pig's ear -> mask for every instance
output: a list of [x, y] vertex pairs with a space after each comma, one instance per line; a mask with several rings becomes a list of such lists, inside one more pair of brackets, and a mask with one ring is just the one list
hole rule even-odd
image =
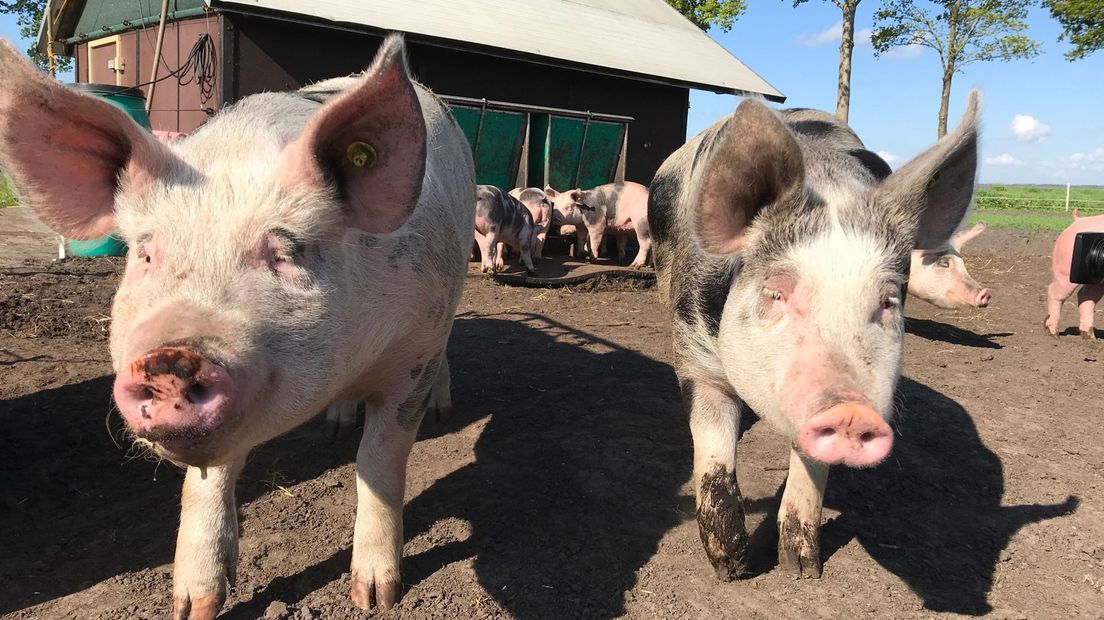
[[156, 176], [164, 175], [176, 158], [118, 108], [70, 89], [38, 72], [5, 41], [0, 40], [0, 130], [0, 167], [5, 170], [22, 202], [33, 209], [49, 227], [69, 238], [88, 239], [110, 232], [115, 225], [114, 200], [116, 189], [122, 183], [139, 190]]
[[899, 217], [907, 221], [916, 222], [915, 247], [921, 249], [935, 249], [948, 242], [956, 229], [964, 218], [974, 194], [977, 161], [979, 92], [973, 91], [969, 96], [964, 117], [957, 128], [926, 151], [886, 178], [876, 190], [875, 201], [892, 217]]
[[986, 224], [980, 220], [970, 229], [955, 233], [951, 240], [951, 245], [956, 250], [960, 250], [967, 243], [986, 230]]
[[346, 221], [348, 225], [372, 233], [390, 233], [404, 224], [418, 202], [425, 170], [426, 148], [426, 126], [417, 93], [409, 75], [402, 36], [392, 35], [384, 41], [372, 65], [365, 73], [359, 85], [325, 103], [312, 117], [297, 138], [283, 151], [282, 164], [288, 184], [305, 183], [333, 186], [347, 206]]
[[743, 101], [722, 129], [713, 152], [701, 174], [695, 225], [700, 243], [707, 252], [725, 254], [739, 251], [744, 245], [747, 228], [758, 213], [768, 205], [799, 200], [804, 191], [804, 166], [801, 151], [791, 133], [765, 104], [753, 99]]
[[554, 199], [560, 194], [550, 186], [546, 186], [544, 190], [546, 195], [550, 199]]

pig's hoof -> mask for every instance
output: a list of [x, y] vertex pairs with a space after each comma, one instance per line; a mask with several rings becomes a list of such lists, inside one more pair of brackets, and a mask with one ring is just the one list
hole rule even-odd
[[374, 605], [384, 610], [388, 610], [394, 607], [399, 598], [400, 593], [400, 586], [398, 582], [376, 582], [373, 588], [373, 582], [359, 580], [354, 578], [352, 581], [350, 597], [354, 605], [363, 610], [368, 610]]
[[819, 530], [816, 524], [801, 521], [795, 513], [790, 512], [779, 525], [779, 534], [778, 557], [779, 564], [786, 573], [796, 578], [820, 578], [822, 572], [819, 545]]
[[747, 558], [749, 537], [745, 527], [743, 504], [734, 474], [728, 473], [719, 464], [713, 471], [702, 476], [697, 513], [697, 519], [703, 547], [719, 579], [723, 581], [730, 581], [748, 574]]
[[1095, 329], [1090, 327], [1088, 330], [1082, 329], [1078, 330], [1082, 339], [1091, 340], [1096, 340]]
[[223, 605], [225, 598], [225, 593], [214, 593], [193, 599], [189, 597], [173, 598], [173, 620], [214, 620]]

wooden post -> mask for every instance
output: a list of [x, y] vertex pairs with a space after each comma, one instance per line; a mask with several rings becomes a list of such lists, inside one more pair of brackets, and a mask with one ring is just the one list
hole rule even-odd
[[1066, 195], [1065, 200], [1065, 211], [1069, 211], [1070, 189], [1070, 185], [1071, 184], [1067, 183]]

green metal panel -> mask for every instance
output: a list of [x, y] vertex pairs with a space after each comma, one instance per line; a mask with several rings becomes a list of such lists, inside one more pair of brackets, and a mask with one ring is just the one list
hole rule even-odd
[[547, 184], [557, 189], [588, 188], [613, 181], [621, 151], [622, 143], [626, 126], [621, 123], [600, 121], [551, 115], [540, 115], [546, 118], [534, 120], [534, 128], [539, 122], [544, 131], [532, 131], [530, 179], [542, 180], [547, 178]]
[[[72, 37], [66, 39], [66, 43], [73, 44], [148, 25], [159, 21], [161, 4], [161, 0], [86, 0], [83, 7]], [[169, 21], [203, 15], [205, 4], [203, 0], [170, 0], [167, 17]]]
[[517, 177], [528, 117], [526, 113], [453, 105], [451, 110], [468, 140], [472, 150], [475, 166], [477, 183], [494, 185], [507, 190], [513, 187]]

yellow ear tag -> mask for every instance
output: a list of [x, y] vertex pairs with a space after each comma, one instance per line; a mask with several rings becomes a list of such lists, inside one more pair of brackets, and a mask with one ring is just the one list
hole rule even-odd
[[354, 165], [362, 168], [374, 166], [377, 161], [378, 157], [377, 153], [373, 146], [365, 142], [357, 141], [349, 144], [346, 151], [347, 159]]
[[940, 177], [941, 173], [937, 171], [933, 175], [929, 180], [926, 186], [926, 189], [929, 190], [937, 183]]

